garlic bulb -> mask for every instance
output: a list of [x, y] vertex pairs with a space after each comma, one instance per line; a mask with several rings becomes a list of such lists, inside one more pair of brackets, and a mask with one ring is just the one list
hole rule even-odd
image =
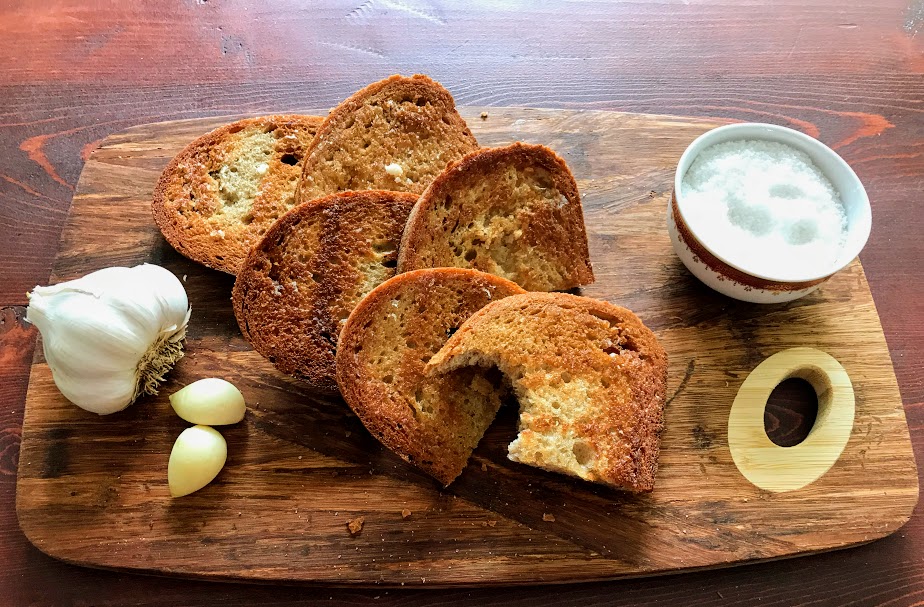
[[45, 358], [51, 369], [55, 383], [64, 396], [81, 408], [103, 415], [123, 410], [142, 394], [154, 394], [163, 377], [182, 356], [182, 344], [190, 314], [186, 292], [177, 277], [158, 265], [143, 264], [132, 268], [114, 267], [93, 272], [79, 279], [45, 287], [38, 286], [30, 293], [26, 320], [36, 326], [42, 335]]

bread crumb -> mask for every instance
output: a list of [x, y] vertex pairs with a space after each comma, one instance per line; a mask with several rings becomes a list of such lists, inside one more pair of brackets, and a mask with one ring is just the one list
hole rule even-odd
[[487, 467], [486, 463], [482, 463], [481, 465], [481, 469], [484, 473], [485, 472], [487, 471]]
[[484, 112], [481, 112], [480, 117], [482, 120], [486, 120], [488, 118], [488, 114], [486, 111], [482, 111]]
[[395, 177], [399, 177], [403, 175], [403, 169], [398, 163], [392, 163], [385, 166], [385, 171], [390, 175]]
[[221, 238], [225, 238], [225, 234], [223, 230], [221, 229], [217, 229], [219, 230], [213, 230], [210, 232], [210, 236], [213, 237]]
[[349, 532], [351, 536], [356, 536], [360, 534], [364, 526], [365, 518], [361, 516], [351, 520], [347, 523], [347, 527]]
[[401, 511], [401, 515], [403, 519], [405, 519], [409, 518], [412, 514], [412, 512], [408, 509], [406, 508]]
[[261, 163], [255, 167], [255, 171], [256, 173], [261, 175], [266, 173], [268, 169], [269, 168], [267, 163]]
[[554, 522], [556, 521], [555, 516], [549, 513], [544, 513], [542, 519], [543, 517], [543, 521], [548, 522]]
[[493, 527], [492, 528], [496, 526], [497, 522], [496, 520], [489, 520], [487, 523], [489, 527]]

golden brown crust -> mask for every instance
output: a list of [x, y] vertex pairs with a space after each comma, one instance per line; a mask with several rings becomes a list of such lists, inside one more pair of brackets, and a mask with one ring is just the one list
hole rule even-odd
[[[365, 87], [334, 108], [320, 127], [316, 137], [307, 151], [303, 174], [299, 186], [298, 199], [303, 201], [340, 191], [371, 189], [405, 191], [419, 194], [449, 163], [478, 148], [477, 141], [455, 108], [453, 97], [440, 84], [425, 76], [406, 77], [395, 75]], [[385, 167], [393, 164], [401, 169], [388, 173]]]
[[449, 167], [435, 179], [421, 196], [408, 221], [402, 240], [398, 264], [398, 272], [428, 267], [469, 267], [512, 280], [528, 290], [541, 291], [565, 290], [594, 282], [580, 197], [575, 180], [564, 160], [546, 146], [515, 143], [501, 148], [485, 148], [469, 154]]
[[447, 485], [459, 475], [482, 435], [495, 416], [503, 395], [498, 378], [468, 370], [431, 380], [424, 378], [423, 370], [430, 357], [439, 350], [449, 335], [472, 314], [491, 301], [525, 291], [512, 282], [472, 270], [443, 268], [416, 271], [398, 275], [373, 290], [354, 310], [341, 333], [336, 360], [338, 385], [344, 398], [373, 436], [400, 456]]
[[274, 224], [248, 255], [237, 276], [232, 298], [235, 315], [244, 337], [281, 371], [303, 380], [322, 391], [333, 392], [337, 390], [335, 359], [337, 338], [344, 322], [357, 303], [375, 287], [394, 275], [397, 248], [406, 218], [416, 199], [413, 194], [381, 191], [364, 191], [337, 194], [303, 204], [289, 211]]
[[666, 386], [667, 355], [654, 334], [631, 311], [603, 301], [561, 293], [528, 293], [493, 302], [469, 318], [427, 365], [426, 373], [433, 376], [467, 367], [498, 368], [510, 381], [520, 404], [520, 436], [509, 446], [510, 459], [635, 492], [652, 491], [656, 472]]
[[211, 268], [235, 274], [252, 246], [278, 217], [294, 206], [294, 196], [305, 152], [322, 120], [318, 117], [297, 115], [272, 115], [240, 120], [220, 127], [191, 142], [166, 167], [153, 193], [152, 211], [155, 221], [166, 239], [180, 253]]

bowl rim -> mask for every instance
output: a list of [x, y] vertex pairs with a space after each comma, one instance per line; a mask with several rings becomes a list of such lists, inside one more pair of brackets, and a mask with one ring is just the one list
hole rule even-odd
[[[871, 231], [871, 207], [866, 189], [850, 165], [834, 150], [817, 139], [794, 129], [770, 123], [744, 122], [720, 126], [701, 134], [687, 146], [677, 163], [674, 179], [674, 195], [677, 201], [676, 208], [690, 233], [700, 245], [725, 264], [745, 274], [767, 281], [786, 284], [808, 282], [828, 278], [848, 266], [866, 245]], [[851, 248], [842, 250], [837, 263], [828, 271], [791, 278], [786, 278], [752, 271], [718, 253], [694, 231], [687, 218], [683, 216], [682, 193], [683, 178], [697, 156], [710, 146], [709, 141], [731, 132], [742, 130], [752, 131], [756, 128], [769, 132], [781, 133], [787, 140], [783, 142], [804, 152], [808, 148], [829, 158], [844, 169], [847, 181], [851, 181], [860, 195], [861, 217], [856, 227], [847, 231], [862, 235]], [[813, 164], [823, 173], [843, 199], [844, 180], [835, 180], [813, 160]], [[733, 137], [724, 141], [745, 140], [762, 140], [780, 143], [780, 141], [751, 132], [738, 138]], [[679, 170], [686, 165], [683, 173]]]

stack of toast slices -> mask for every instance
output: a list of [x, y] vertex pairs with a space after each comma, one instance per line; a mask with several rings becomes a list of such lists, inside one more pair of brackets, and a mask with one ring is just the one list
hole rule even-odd
[[231, 301], [243, 336], [280, 370], [327, 394], [340, 393], [370, 432], [387, 447], [446, 486], [458, 477], [507, 396], [514, 395], [520, 406], [518, 437], [507, 448], [511, 460], [632, 492], [648, 492], [654, 487], [665, 397], [667, 358], [656, 337], [632, 312], [608, 302], [562, 293], [594, 282], [580, 196], [575, 179], [565, 161], [546, 146], [520, 142], [497, 148], [480, 148], [446, 88], [425, 76], [394, 76], [362, 88], [326, 116], [277, 115], [245, 119], [220, 127], [189, 144], [165, 169], [153, 195], [153, 217], [169, 243], [180, 253], [208, 267], [236, 275]]

